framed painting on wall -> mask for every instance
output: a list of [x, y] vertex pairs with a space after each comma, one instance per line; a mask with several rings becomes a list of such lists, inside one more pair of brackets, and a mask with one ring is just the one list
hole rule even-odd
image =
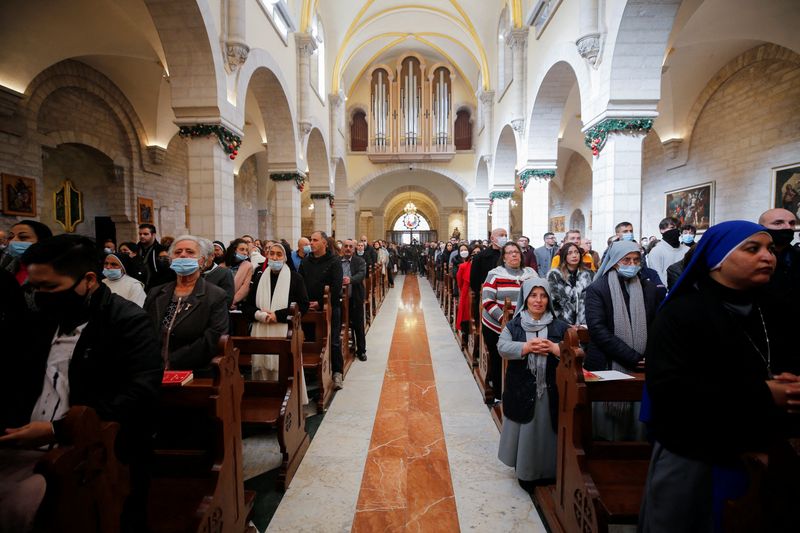
[[773, 169], [772, 190], [772, 208], [783, 208], [788, 210], [797, 216], [800, 211], [800, 163]]
[[673, 217], [679, 220], [680, 225], [689, 224], [697, 228], [698, 233], [704, 232], [713, 222], [714, 188], [715, 182], [706, 183], [666, 192], [665, 197], [665, 217]]
[[565, 216], [555, 216], [550, 219], [550, 231], [554, 233], [562, 233], [566, 231], [565, 226]]
[[12, 215], [34, 217], [36, 216], [36, 182], [34, 178], [23, 177], [7, 174], [2, 174], [2, 184], [3, 214]]
[[154, 208], [152, 199], [142, 197], [138, 197], [137, 202], [138, 220], [139, 224], [154, 224]]

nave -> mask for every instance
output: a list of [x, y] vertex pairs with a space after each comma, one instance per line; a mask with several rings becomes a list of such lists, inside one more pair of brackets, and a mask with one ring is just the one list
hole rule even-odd
[[274, 532], [339, 531], [369, 532], [374, 531], [545, 531], [531, 498], [518, 484], [513, 471], [497, 459], [499, 434], [428, 281], [411, 276], [398, 277], [367, 335], [369, 362], [355, 364], [347, 374], [346, 385], [336, 396], [267, 529]]

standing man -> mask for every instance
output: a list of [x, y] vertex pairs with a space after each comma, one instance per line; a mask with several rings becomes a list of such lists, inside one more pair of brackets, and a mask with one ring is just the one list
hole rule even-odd
[[539, 268], [537, 271], [541, 277], [545, 278], [550, 269], [552, 261], [557, 252], [558, 248], [556, 244], [556, 238], [553, 232], [548, 232], [543, 235], [544, 245], [534, 250], [535, 258]]
[[138, 254], [142, 259], [147, 274], [146, 287], [147, 291], [154, 286], [152, 282], [162, 268], [157, 261], [159, 253], [163, 248], [158, 241], [156, 237], [156, 227], [152, 224], [145, 223], [138, 226], [138, 235], [139, 239], [138, 246]]
[[529, 246], [530, 242], [529, 237], [522, 235], [517, 242], [522, 251], [522, 264], [533, 269], [538, 272], [539, 269], [537, 260], [535, 256], [535, 249]]
[[776, 269], [768, 285], [769, 290], [773, 292], [777, 297], [794, 304], [800, 287], [800, 251], [791, 245], [794, 238], [797, 224], [796, 216], [790, 211], [780, 208], [765, 211], [758, 219], [759, 224], [765, 226], [772, 237], [777, 260]]
[[[571, 242], [581, 247], [582, 243], [581, 235], [581, 231], [573, 229], [568, 231], [565, 235], [564, 243]], [[595, 265], [592, 256], [584, 250], [584, 254], [582, 260], [586, 267], [593, 271], [597, 271], [597, 265]], [[560, 258], [556, 253], [553, 258], [549, 269], [559, 268], [560, 264]]]
[[650, 252], [647, 256], [647, 266], [655, 270], [662, 282], [666, 284], [667, 276], [667, 269], [673, 264], [682, 260], [689, 247], [681, 243], [681, 231], [678, 226], [679, 224], [678, 220], [672, 217], [668, 217], [661, 220], [659, 224], [659, 231], [661, 232], [662, 238]]
[[291, 260], [294, 266], [295, 271], [298, 271], [301, 263], [304, 258], [311, 253], [311, 248], [309, 239], [302, 237], [297, 241], [297, 249], [291, 252]]
[[310, 302], [309, 310], [316, 311], [322, 310], [325, 285], [330, 287], [331, 319], [331, 365], [335, 390], [343, 389], [343, 359], [341, 349], [341, 300], [340, 296], [343, 282], [342, 266], [338, 256], [328, 249], [328, 237], [326, 233], [318, 230], [312, 233], [310, 237], [311, 254], [307, 255], [302, 262], [299, 271], [305, 282]]
[[350, 238], [343, 242], [343, 254], [341, 260], [343, 275], [343, 286], [347, 287], [349, 299], [349, 326], [353, 328], [355, 340], [354, 346], [357, 359], [361, 361], [367, 361], [364, 328], [364, 290], [363, 281], [366, 275], [366, 263], [362, 256], [356, 255], [356, 242]]
[[378, 260], [378, 256], [376, 251], [370, 244], [367, 239], [367, 235], [361, 235], [361, 242], [363, 243], [365, 252], [364, 257], [367, 267], [374, 266]]
[[507, 235], [507, 230], [500, 228], [495, 228], [491, 234], [491, 245], [475, 256], [471, 263], [470, 278], [470, 287], [476, 296], [473, 300], [473, 317], [480, 317], [479, 310], [481, 289], [490, 270], [498, 266], [501, 255], [501, 248], [505, 245], [508, 240]]

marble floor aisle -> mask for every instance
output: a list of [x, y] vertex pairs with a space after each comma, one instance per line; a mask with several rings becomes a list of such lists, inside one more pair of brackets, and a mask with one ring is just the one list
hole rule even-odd
[[545, 531], [529, 496], [517, 485], [513, 470], [496, 460], [499, 435], [426, 278], [398, 277], [367, 335], [368, 362], [356, 362], [348, 374], [343, 391], [338, 391], [293, 481], [269, 525], [268, 532], [337, 532], [408, 531], [433, 532], [482, 531], [525, 532]]

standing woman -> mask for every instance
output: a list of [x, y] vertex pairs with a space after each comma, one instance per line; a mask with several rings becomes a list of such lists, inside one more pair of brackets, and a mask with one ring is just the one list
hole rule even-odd
[[140, 307], [143, 307], [146, 299], [146, 295], [143, 283], [127, 274], [130, 259], [126, 254], [120, 253], [109, 253], [105, 258], [103, 268], [103, 273], [104, 277], [103, 282], [112, 292], [134, 303]]
[[[468, 295], [470, 291], [470, 282], [471, 262], [473, 257], [481, 251], [479, 246], [475, 246], [472, 250], [468, 250], [468, 254], [461, 263], [457, 265], [456, 282], [460, 295]], [[468, 343], [468, 336], [470, 333], [470, 322], [472, 318], [471, 306], [468, 298], [460, 297], [457, 312], [457, 323], [460, 329], [462, 337], [462, 347], [466, 347]], [[460, 252], [462, 251], [460, 246]]]
[[547, 279], [551, 287], [552, 303], [557, 317], [572, 325], [586, 325], [585, 300], [585, 292], [593, 280], [594, 274], [581, 260], [584, 254], [583, 250], [575, 243], [569, 242], [563, 245], [558, 254], [560, 258], [558, 267], [549, 271], [547, 275]]
[[[798, 353], [790, 314], [764, 289], [776, 266], [771, 237], [764, 226], [745, 221], [728, 221], [709, 228], [695, 249], [688, 265], [666, 299], [654, 323], [647, 348], [647, 390], [650, 401], [649, 430], [655, 441], [639, 521], [639, 530], [645, 533], [681, 531], [702, 532], [720, 531], [722, 502], [742, 496], [731, 492], [732, 487], [747, 485], [742, 454], [788, 448], [786, 437], [791, 424], [796, 428], [798, 415], [787, 414], [797, 410], [800, 393]], [[796, 474], [770, 463], [761, 488], [776, 490], [756, 495], [762, 506], [763, 531], [797, 531], [796, 505], [799, 498]]]
[[531, 278], [524, 281], [519, 296], [514, 317], [503, 330], [498, 340], [498, 351], [508, 362], [506, 374], [506, 386], [503, 396], [503, 422], [498, 457], [503, 463], [516, 469], [516, 474], [521, 486], [531, 493], [536, 484], [551, 482], [556, 478], [558, 392], [556, 381], [556, 369], [560, 352], [559, 344], [570, 325], [555, 316], [547, 280]]
[[522, 266], [522, 251], [518, 244], [514, 241], [505, 243], [500, 251], [500, 265], [489, 271], [481, 290], [480, 301], [482, 310], [481, 314], [482, 334], [490, 355], [490, 378], [497, 402], [502, 396], [502, 363], [497, 348], [498, 339], [501, 332], [501, 322], [504, 310], [503, 306], [506, 298], [510, 299], [512, 310], [515, 308], [522, 282], [529, 278], [539, 277], [536, 271], [531, 268]]
[[453, 286], [454, 296], [458, 297], [461, 293], [460, 287], [458, 285], [457, 278], [460, 265], [468, 261], [471, 253], [467, 244], [460, 244], [458, 247], [458, 252], [451, 263], [451, 278], [453, 281]]
[[[631, 241], [619, 241], [612, 244], [586, 293], [586, 320], [590, 335], [590, 340], [584, 365], [587, 370], [633, 370], [642, 367], [648, 338], [648, 329], [654, 318], [659, 302], [655, 285], [639, 276], [642, 259], [639, 245]], [[643, 425], [638, 421], [639, 402], [608, 402], [593, 405], [594, 426], [596, 435], [607, 440], [638, 440], [643, 437]]]
[[250, 289], [250, 282], [253, 275], [254, 266], [249, 259], [249, 247], [246, 241], [242, 239], [234, 239], [229, 245], [225, 257], [225, 263], [234, 275], [234, 297], [231, 305], [231, 309], [235, 309], [246, 299]]

